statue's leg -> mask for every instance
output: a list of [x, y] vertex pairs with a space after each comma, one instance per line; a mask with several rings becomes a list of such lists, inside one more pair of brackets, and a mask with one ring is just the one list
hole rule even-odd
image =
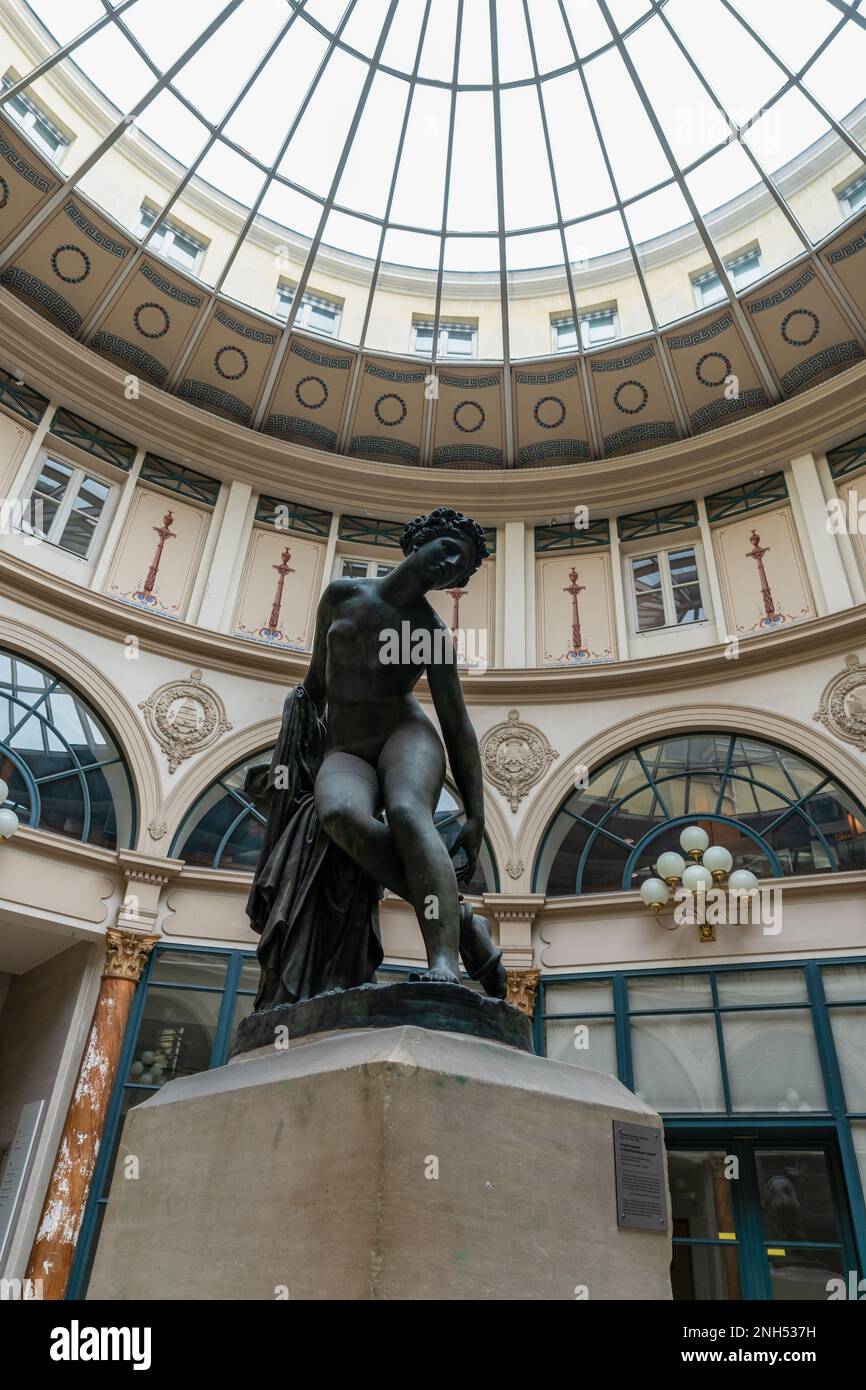
[[316, 811], [320, 823], [330, 838], [344, 850], [357, 865], [375, 880], [408, 901], [409, 890], [401, 858], [390, 829], [377, 818], [382, 808], [382, 792], [377, 771], [361, 758], [345, 752], [333, 752], [323, 762], [315, 784]]
[[445, 763], [443, 748], [435, 728], [424, 718], [410, 718], [393, 731], [384, 745], [377, 764], [387, 819], [401, 857], [408, 886], [408, 898], [416, 913], [426, 947], [429, 969], [419, 977], [459, 983], [458, 945], [459, 935], [458, 889], [453, 863], [432, 819], [444, 781]]

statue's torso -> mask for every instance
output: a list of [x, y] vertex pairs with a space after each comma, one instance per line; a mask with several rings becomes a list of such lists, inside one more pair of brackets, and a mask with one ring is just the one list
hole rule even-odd
[[411, 693], [428, 664], [423, 658], [437, 640], [441, 644], [442, 625], [426, 600], [408, 608], [398, 608], [382, 598], [377, 580], [358, 580], [335, 588], [326, 640], [326, 690], [329, 751], [338, 749], [356, 754], [374, 763], [390, 733], [407, 719], [427, 720]]

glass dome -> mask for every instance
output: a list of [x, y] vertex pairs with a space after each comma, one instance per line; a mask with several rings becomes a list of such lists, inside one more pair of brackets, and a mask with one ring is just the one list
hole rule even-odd
[[[59, 162], [67, 189], [78, 188], [149, 249], [194, 272], [210, 289], [296, 325], [375, 351], [394, 350], [392, 297], [398, 286], [415, 294], [410, 350], [430, 356], [522, 359], [652, 332], [736, 294], [818, 244], [866, 201], [862, 131], [866, 17], [843, 0], [632, 0], [325, 0], [42, 0], [15, 4], [40, 24], [46, 57], [28, 72], [5, 69], [3, 107]], [[74, 138], [43, 108], [48, 74], [54, 85], [86, 86], [95, 134]], [[117, 174], [121, 155], [154, 173], [154, 191], [144, 203]], [[226, 226], [203, 247], [195, 232], [195, 206], [219, 204]], [[808, 194], [841, 159], [841, 184], [827, 197]], [[332, 286], [345, 278], [364, 292], [344, 308]], [[270, 256], [281, 274], [279, 293], [256, 269]], [[664, 270], [673, 256], [687, 261], [687, 274], [673, 277]], [[533, 316], [529, 305], [541, 295], [548, 311]]]

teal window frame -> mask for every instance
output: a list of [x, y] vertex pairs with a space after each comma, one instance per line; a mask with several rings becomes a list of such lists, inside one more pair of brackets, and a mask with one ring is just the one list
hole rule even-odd
[[621, 542], [627, 542], [697, 527], [699, 523], [696, 501], [688, 501], [648, 510], [642, 513], [620, 516], [617, 520], [618, 535]]
[[39, 424], [50, 404], [49, 399], [4, 369], [0, 367], [0, 404], [33, 424]]
[[[800, 816], [824, 849], [833, 873], [840, 871], [837, 851], [803, 805], [831, 785], [848, 795], [862, 812], [866, 825], [866, 813], [846, 787], [812, 760], [799, 753], [795, 755], [822, 774], [822, 779], [800, 795], [796, 787], [789, 803], [760, 832], [744, 822], [721, 812], [726, 789], [731, 779], [764, 789], [781, 798], [780, 790], [732, 767], [737, 740], [744, 738], [781, 752], [795, 752], [774, 741], [755, 738], [732, 730], [691, 730], [686, 734], [670, 733], [646, 740], [622, 751], [593, 770], [589, 783], [612, 765], [622, 761], [620, 777], [625, 774], [630, 756], [635, 755], [644, 770], [645, 780], [640, 786], [630, 785], [624, 797], [614, 798], [618, 779], [610, 791], [610, 803], [602, 814], [595, 820], [568, 809], [568, 803], [575, 794], [572, 790], [550, 820], [536, 854], [532, 880], [532, 891], [549, 891], [540, 882], [544, 855], [548, 841], [560, 816], [565, 814], [590, 832], [581, 852], [575, 877], [574, 896], [582, 896], [584, 875], [594, 847], [601, 836], [629, 850], [618, 890], [628, 891], [633, 887], [632, 878], [641, 858], [656, 839], [671, 829], [700, 821], [731, 825], [755, 844], [768, 861], [773, 878], [786, 876], [778, 855], [765, 837], [790, 817]], [[685, 765], [661, 776], [648, 765], [644, 751], [674, 738], [702, 737], [729, 740], [725, 764], [720, 773], [720, 783], [715, 812], [690, 812], [672, 817], [668, 812], [664, 792], [664, 784], [713, 770]], [[654, 791], [654, 802], [663, 814], [632, 846], [605, 826], [628, 801], [634, 799], [645, 787]], [[610, 886], [590, 892], [619, 891]], [[547, 871], [548, 881], [553, 871], [554, 858]], [[564, 897], [572, 894], [550, 893], [550, 897]]]
[[133, 466], [137, 451], [137, 445], [121, 438], [65, 408], [61, 407], [54, 412], [49, 428], [49, 434], [74, 445], [97, 459], [128, 472]]
[[610, 546], [610, 521], [606, 518], [600, 518], [589, 522], [585, 528], [578, 528], [571, 522], [537, 525], [534, 529], [534, 547], [536, 555], [554, 551], [565, 551], [596, 550]]
[[789, 495], [784, 474], [778, 472], [753, 482], [727, 488], [705, 498], [708, 520], [714, 522], [761, 510], [767, 507], [788, 502]]
[[153, 485], [167, 492], [175, 494], [212, 509], [218, 500], [221, 485], [219, 481], [186, 466], [174, 463], [164, 458], [148, 453], [144, 459], [139, 477], [140, 483]]
[[[725, 1110], [717, 1112], [661, 1112], [667, 1143], [675, 1148], [679, 1134], [694, 1139], [721, 1131], [733, 1135], [758, 1125], [767, 1141], [784, 1134], [805, 1140], [816, 1135], [836, 1141], [840, 1157], [860, 1278], [866, 1267], [866, 1204], [850, 1121], [866, 1121], [866, 1111], [847, 1107], [831, 1020], [834, 1011], [854, 1007], [866, 1007], [866, 996], [828, 1003], [824, 989], [823, 970], [846, 965], [866, 967], [866, 956], [849, 956], [763, 962], [742, 961], [721, 965], [576, 972], [541, 976], [533, 1022], [534, 1045], [539, 1055], [545, 1055], [545, 1026], [550, 1019], [580, 1023], [602, 1021], [614, 1023], [618, 1080], [634, 1092], [634, 1058], [630, 1026], [631, 1018], [700, 1014], [714, 1018]], [[809, 1009], [828, 1107], [803, 1114], [733, 1110], [722, 1020], [724, 1014], [767, 1013]], [[728, 973], [803, 970], [807, 997], [806, 1002], [724, 1004], [719, 1001], [718, 980]], [[629, 1008], [628, 980], [686, 976], [710, 976], [711, 1004], [701, 1006]], [[549, 994], [557, 985], [590, 982], [611, 984], [613, 1009], [568, 1013], [551, 1013]]]
[[[327, 538], [330, 532], [332, 512], [281, 499], [268, 495], [260, 495], [257, 501], [255, 516], [255, 522], [269, 525], [275, 529], [301, 535]], [[289, 519], [285, 525], [278, 525], [275, 519], [278, 508], [285, 508]]]

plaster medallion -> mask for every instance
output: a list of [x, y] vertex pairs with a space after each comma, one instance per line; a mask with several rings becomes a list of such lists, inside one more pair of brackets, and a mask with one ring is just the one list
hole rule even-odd
[[480, 748], [484, 769], [490, 780], [508, 800], [512, 812], [516, 812], [520, 801], [546, 772], [552, 762], [559, 754], [551, 746], [544, 734], [535, 727], [522, 722], [518, 711], [514, 709], [508, 712], [507, 721], [494, 726], [481, 739]]
[[233, 728], [226, 716], [222, 700], [213, 690], [202, 684], [202, 671], [193, 669], [187, 681], [175, 681], [163, 685], [139, 705], [150, 731], [168, 757], [170, 773], [174, 773], [182, 762], [212, 744], [221, 735]]
[[861, 750], [866, 750], [866, 667], [862, 666], [858, 655], [850, 654], [845, 657], [845, 669], [832, 678], [825, 688], [821, 696], [818, 709], [813, 717], [844, 741], [852, 743]]

